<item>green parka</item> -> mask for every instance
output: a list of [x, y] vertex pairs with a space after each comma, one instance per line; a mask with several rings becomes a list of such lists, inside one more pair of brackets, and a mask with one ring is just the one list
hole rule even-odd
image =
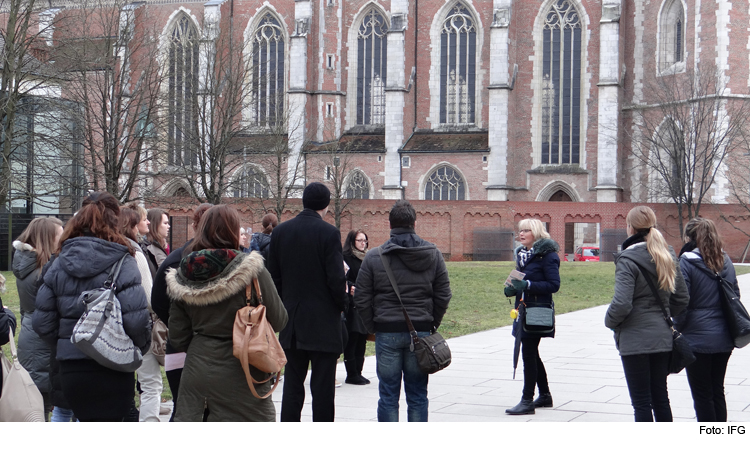
[[[209, 421], [275, 421], [276, 415], [271, 397], [262, 400], [254, 397], [249, 388], [239, 360], [232, 354], [232, 333], [236, 312], [246, 305], [245, 287], [258, 277], [268, 320], [276, 332], [284, 328], [288, 319], [287, 313], [278, 295], [271, 277], [265, 268], [263, 259], [257, 251], [247, 254], [236, 250], [237, 254], [218, 275], [199, 281], [190, 279], [190, 273], [198, 273], [185, 270], [192, 254], [185, 258], [177, 269], [170, 269], [166, 276], [168, 294], [172, 299], [169, 322], [169, 336], [171, 344], [178, 350], [188, 352], [181, 380], [175, 421], [202, 421], [207, 408]], [[271, 389], [271, 382], [255, 386], [258, 394], [263, 395]], [[267, 379], [269, 374], [262, 374], [251, 366], [251, 372], [256, 379]], [[207, 267], [212, 264], [212, 258], [205, 258], [203, 262]]]

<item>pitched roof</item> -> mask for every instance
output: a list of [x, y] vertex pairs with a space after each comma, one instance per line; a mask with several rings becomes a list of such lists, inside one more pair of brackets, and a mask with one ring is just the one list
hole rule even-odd
[[451, 133], [428, 131], [418, 131], [412, 135], [403, 147], [402, 152], [442, 152], [489, 151], [488, 138], [488, 131], [480, 131], [454, 132]]

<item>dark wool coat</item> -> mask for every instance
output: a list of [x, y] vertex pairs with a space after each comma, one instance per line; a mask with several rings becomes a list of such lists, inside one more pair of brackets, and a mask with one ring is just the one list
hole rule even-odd
[[340, 231], [324, 221], [318, 213], [310, 209], [305, 209], [294, 218], [283, 223], [273, 229], [267, 266], [289, 315], [289, 323], [279, 336], [283, 349], [291, 349], [293, 344], [300, 350], [341, 353], [343, 349], [341, 314], [346, 308], [347, 298]]
[[[16, 324], [16, 319], [14, 313], [9, 309], [5, 309], [2, 303], [2, 299], [0, 299], [0, 346], [7, 344], [10, 338], [10, 333], [15, 334]], [[2, 387], [4, 375], [3, 372], [2, 365], [0, 365], [0, 395], [2, 392]]]
[[[680, 258], [680, 267], [689, 295], [689, 302], [686, 310], [680, 315], [674, 318], [675, 327], [685, 336], [694, 351], [701, 353], [722, 353], [731, 352], [734, 348], [734, 344], [728, 329], [722, 308], [722, 296], [717, 279], [700, 269], [709, 270], [697, 249], [692, 252], [686, 252]], [[733, 264], [728, 256], [724, 253], [724, 265], [720, 274], [725, 279], [732, 285], [738, 298], [740, 293]], [[689, 261], [695, 262], [700, 268]]]
[[[447, 269], [442, 254], [435, 245], [422, 239], [415, 233], [413, 228], [397, 228], [391, 230], [391, 238], [379, 248], [387, 256], [404, 305], [412, 323], [417, 331], [427, 331], [439, 327], [452, 297]], [[383, 265], [378, 248], [374, 248], [366, 254], [357, 278], [354, 302], [367, 329], [371, 332], [409, 332], [400, 303]]]
[[[605, 325], [614, 330], [615, 342], [621, 356], [667, 352], [671, 351], [673, 347], [671, 330], [666, 323], [661, 309], [642, 273], [634, 261], [646, 268], [658, 290], [658, 282], [655, 264], [644, 242], [632, 245], [615, 255], [615, 292], [605, 317]], [[685, 309], [689, 301], [687, 289], [680, 270], [676, 270], [675, 293], [659, 290], [659, 299], [665, 306], [668, 314], [674, 317]], [[673, 248], [669, 246], [669, 250], [675, 259]]]
[[[353, 297], [350, 293], [348, 297], [349, 302], [346, 317], [346, 325], [348, 333], [354, 333], [367, 334], [367, 331], [356, 307], [353, 302]], [[347, 274], [346, 272], [347, 287], [349, 294], [352, 287], [356, 286], [357, 277], [361, 267], [362, 261], [353, 254], [349, 253], [344, 255], [344, 260], [349, 267]]]
[[263, 257], [267, 264], [268, 257], [270, 248], [271, 235], [259, 232], [257, 232], [252, 235], [250, 244], [251, 248], [257, 247], [257, 249]]
[[20, 302], [21, 316], [21, 324], [18, 342], [18, 357], [21, 364], [29, 373], [41, 393], [49, 393], [51, 389], [49, 376], [50, 370], [50, 345], [42, 340], [34, 331], [32, 327], [32, 316], [35, 308], [36, 294], [42, 283], [40, 271], [36, 269], [37, 255], [31, 246], [16, 240], [13, 244], [15, 250], [12, 267], [16, 282]]
[[[172, 344], [178, 351], [186, 351], [187, 355], [180, 383], [176, 421], [202, 421], [205, 409], [209, 410], [208, 421], [275, 421], [276, 414], [272, 398], [256, 399], [248, 386], [240, 360], [233, 355], [233, 327], [237, 311], [246, 305], [245, 287], [252, 284], [253, 278], [258, 278], [268, 321], [275, 330], [282, 330], [287, 322], [287, 313], [279, 298], [270, 275], [264, 267], [263, 260], [258, 252], [247, 253], [238, 253], [219, 274], [205, 281], [194, 281], [187, 278], [181, 268], [169, 269], [166, 280], [169, 296], [174, 299], [171, 305], [169, 328], [169, 337]], [[265, 395], [272, 386], [270, 381], [255, 387], [260, 395]], [[268, 374], [262, 374], [251, 366], [251, 373], [256, 380], [268, 379]]]
[[[554, 240], [541, 238], [532, 245], [533, 253], [524, 265], [520, 265], [518, 255], [523, 246], [516, 248], [514, 255], [517, 270], [526, 274], [524, 279], [531, 282], [526, 291], [516, 293], [515, 308], [519, 307], [523, 295], [526, 303], [550, 304], [553, 300], [552, 294], [558, 292], [560, 285], [559, 267], [560, 261], [558, 254], [559, 246]], [[551, 333], [529, 335], [523, 331], [522, 326], [518, 321], [514, 321], [512, 331], [514, 337], [519, 330], [522, 338], [531, 337], [554, 337], [554, 329]]]
[[115, 263], [127, 254], [116, 282], [116, 295], [121, 305], [123, 325], [124, 330], [144, 354], [149, 350], [151, 342], [151, 320], [145, 292], [141, 284], [141, 278], [135, 259], [129, 255], [127, 247], [97, 238], [85, 236], [70, 239], [64, 242], [60, 255], [54, 260], [44, 276], [44, 282], [37, 293], [36, 306], [32, 321], [34, 330], [46, 341], [57, 346], [57, 360], [68, 360], [91, 359], [75, 347], [70, 340], [73, 328], [85, 311], [85, 306], [79, 299], [82, 292], [102, 287]]

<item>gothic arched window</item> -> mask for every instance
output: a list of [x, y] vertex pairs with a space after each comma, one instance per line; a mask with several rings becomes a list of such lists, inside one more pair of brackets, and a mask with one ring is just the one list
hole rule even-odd
[[251, 39], [252, 43], [252, 108], [256, 125], [264, 126], [275, 126], [282, 123], [284, 107], [285, 82], [285, 49], [284, 34], [279, 20], [272, 13], [267, 13], [261, 20]]
[[428, 178], [425, 188], [425, 200], [465, 200], [465, 185], [461, 176], [452, 167], [444, 166], [435, 170]]
[[473, 17], [462, 3], [458, 3], [450, 11], [441, 29], [440, 70], [440, 123], [457, 124], [470, 124], [475, 122], [475, 97], [476, 51], [477, 31]]
[[361, 171], [357, 170], [350, 175], [346, 190], [346, 199], [369, 199], [370, 186], [368, 181], [364, 174]]
[[542, 109], [542, 137], [541, 164], [579, 164], [580, 160], [581, 85], [582, 27], [579, 13], [569, 0], [558, 0], [550, 6], [543, 28]]
[[684, 62], [685, 11], [681, 0], [666, 0], [662, 6], [662, 10], [660, 14], [659, 33], [659, 72], [664, 71], [670, 68], [677, 63]]
[[269, 196], [268, 185], [265, 175], [253, 166], [246, 166], [240, 170], [236, 177], [233, 192], [235, 198], [243, 197], [244, 198], [266, 198]]
[[168, 113], [167, 128], [168, 164], [179, 166], [187, 166], [196, 164], [195, 143], [197, 128], [197, 102], [199, 51], [198, 30], [186, 14], [181, 14], [169, 36], [168, 73]]
[[385, 115], [385, 92], [387, 65], [387, 33], [388, 27], [385, 17], [374, 8], [366, 13], [358, 32], [357, 90], [357, 124], [383, 124]]

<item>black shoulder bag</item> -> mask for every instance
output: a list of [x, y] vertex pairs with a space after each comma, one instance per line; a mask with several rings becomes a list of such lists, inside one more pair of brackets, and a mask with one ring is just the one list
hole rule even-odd
[[426, 374], [433, 374], [449, 366], [451, 362], [451, 354], [449, 346], [443, 337], [433, 328], [430, 335], [423, 338], [419, 338], [401, 299], [400, 292], [397, 285], [387, 257], [383, 255], [382, 250], [378, 248], [379, 253], [389, 280], [401, 304], [403, 314], [407, 324], [412, 341], [410, 345], [410, 350], [416, 354], [418, 365], [421, 371]]
[[722, 308], [729, 332], [736, 348], [742, 348], [750, 343], [750, 316], [729, 282], [716, 272], [712, 272], [706, 268], [702, 267], [689, 258], [684, 258], [689, 262], [702, 271], [717, 280], [722, 301]]
[[671, 318], [668, 314], [664, 305], [658, 293], [658, 291], [650, 275], [644, 267], [632, 259], [628, 258], [631, 261], [638, 267], [646, 280], [663, 313], [665, 321], [672, 331], [673, 345], [669, 363], [669, 372], [675, 374], [680, 372], [687, 366], [694, 362], [696, 358], [689, 344], [686, 339], [680, 332], [675, 329]]

